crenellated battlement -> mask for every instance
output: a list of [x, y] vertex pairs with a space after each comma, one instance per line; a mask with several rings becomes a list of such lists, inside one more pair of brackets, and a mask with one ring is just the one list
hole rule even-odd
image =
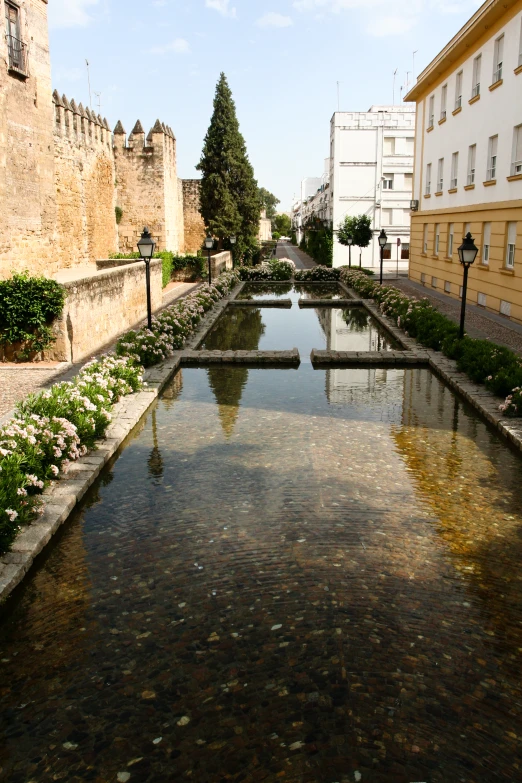
[[158, 119], [147, 135], [145, 132], [143, 126], [139, 118], [128, 137], [121, 121], [118, 121], [113, 131], [113, 145], [116, 150], [123, 151], [127, 154], [150, 155], [158, 154], [164, 157], [171, 157], [175, 162], [176, 152], [176, 139], [171, 128], [163, 123]]
[[89, 148], [104, 148], [106, 153], [112, 151], [112, 141], [110, 128], [106, 119], [102, 117], [80, 103], [77, 105], [74, 100], [69, 101], [65, 95], [60, 96], [56, 89], [52, 96], [54, 108], [54, 135], [63, 138], [67, 138], [76, 143]]

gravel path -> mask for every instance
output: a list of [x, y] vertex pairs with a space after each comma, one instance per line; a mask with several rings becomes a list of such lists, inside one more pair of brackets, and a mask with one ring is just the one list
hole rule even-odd
[[[503, 319], [495, 314], [484, 311], [473, 305], [468, 305], [466, 311], [466, 330], [470, 337], [482, 339], [488, 339], [500, 345], [506, 346], [522, 355], [522, 326]], [[391, 285], [398, 288], [408, 295], [417, 298], [427, 298], [434, 307], [456, 323], [460, 323], [460, 302], [440, 294], [436, 294], [429, 289], [405, 279], [389, 280]]]
[[297, 269], [308, 269], [316, 266], [315, 261], [307, 254], [298, 248], [289, 243], [282, 242], [278, 242], [277, 249], [277, 258], [288, 258], [294, 262]]

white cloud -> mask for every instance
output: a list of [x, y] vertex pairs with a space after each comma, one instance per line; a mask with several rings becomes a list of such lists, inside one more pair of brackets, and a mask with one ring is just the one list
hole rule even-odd
[[237, 14], [235, 7], [230, 7], [230, 0], [205, 0], [205, 6], [208, 8], [214, 9], [224, 16], [232, 18], [236, 18]]
[[291, 26], [293, 24], [292, 20], [289, 16], [285, 16], [278, 13], [273, 12], [269, 12], [257, 20], [256, 24], [261, 27], [268, 27], [283, 28]]
[[181, 38], [177, 38], [172, 41], [162, 46], [158, 46], [151, 49], [152, 54], [165, 54], [171, 52], [178, 54], [187, 54], [191, 51], [189, 42]]
[[99, 0], [54, 0], [49, 5], [49, 23], [51, 28], [64, 28], [78, 26], [84, 26], [90, 23], [92, 19], [88, 12], [89, 7], [97, 5]]

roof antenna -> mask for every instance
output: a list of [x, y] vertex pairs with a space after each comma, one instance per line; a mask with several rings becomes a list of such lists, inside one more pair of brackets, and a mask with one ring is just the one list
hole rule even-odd
[[85, 60], [87, 71], [88, 82], [89, 96], [89, 104], [92, 111], [92, 101], [91, 92], [90, 77], [89, 66], [89, 62], [87, 59]]

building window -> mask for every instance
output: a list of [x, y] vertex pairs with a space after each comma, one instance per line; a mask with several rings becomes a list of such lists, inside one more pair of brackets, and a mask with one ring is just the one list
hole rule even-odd
[[21, 39], [20, 28], [20, 10], [15, 4], [5, 3], [6, 25], [6, 36], [8, 51], [9, 69], [25, 74], [27, 70], [26, 65], [26, 48]]
[[431, 281], [431, 285], [433, 288], [437, 288], [438, 283], [438, 279], [436, 277], [432, 276]]
[[384, 174], [383, 185], [383, 189], [386, 190], [393, 190], [394, 188], [394, 175], [393, 173], [391, 174]]
[[449, 281], [445, 281], [444, 286], [444, 291], [447, 293], [451, 293], [451, 284]]
[[459, 153], [455, 151], [452, 156], [451, 180], [451, 188], [457, 188], [458, 182], [458, 165]]
[[508, 301], [501, 300], [500, 303], [500, 314], [510, 317], [511, 313], [511, 303], [507, 302]]
[[496, 135], [489, 138], [488, 151], [488, 164], [486, 180], [488, 181], [496, 179], [497, 150], [498, 144], [498, 136]]
[[473, 68], [472, 91], [472, 98], [478, 96], [480, 93], [480, 83], [481, 61], [481, 55], [478, 55], [473, 62]]
[[442, 120], [446, 119], [446, 115], [447, 93], [447, 84], [446, 84], [442, 87], [441, 94], [441, 110], [440, 119]]
[[507, 237], [506, 260], [506, 266], [509, 270], [514, 268], [515, 258], [516, 236], [517, 232], [517, 222], [509, 222], [507, 225]]
[[520, 36], [519, 49], [518, 66], [522, 66], [522, 19], [521, 22], [521, 27]]
[[382, 209], [382, 225], [385, 226], [389, 226], [393, 225], [393, 220], [392, 218], [393, 214], [393, 210], [391, 209]]
[[402, 243], [401, 246], [401, 260], [409, 260], [410, 254], [410, 244], [408, 243]]
[[385, 156], [391, 156], [395, 155], [395, 137], [384, 137], [384, 149], [383, 151]]
[[435, 231], [434, 250], [434, 254], [437, 255], [439, 254], [440, 236], [440, 224], [436, 224], [435, 227]]
[[428, 126], [428, 128], [432, 128], [434, 124], [434, 105], [435, 97], [432, 95], [429, 100]]
[[391, 260], [391, 247], [392, 249], [391, 243], [387, 243], [384, 248], [383, 251], [383, 260]]
[[488, 266], [489, 264], [490, 253], [491, 233], [491, 222], [485, 222], [483, 230], [483, 239], [482, 262], [483, 265]]
[[428, 224], [424, 224], [423, 229], [423, 253], [427, 255], [428, 249]]
[[504, 35], [500, 35], [495, 41], [494, 49], [493, 78], [492, 83], [496, 83], [502, 79], [503, 58], [504, 42]]
[[481, 293], [478, 293], [477, 298], [477, 304], [482, 307], [486, 307], [487, 298], [485, 294]]
[[412, 137], [408, 137], [410, 138], [406, 138], [406, 154], [410, 156], [414, 156], [415, 139]]
[[462, 105], [462, 90], [463, 70], [456, 74], [456, 80], [455, 103], [455, 110], [461, 109]]
[[454, 233], [454, 225], [452, 222], [448, 227], [448, 242], [447, 257], [451, 259], [453, 255]]
[[472, 144], [474, 145], [470, 145], [468, 153], [468, 163], [467, 184], [472, 186], [475, 182], [475, 172], [476, 150], [476, 144]]
[[522, 174], [522, 124], [514, 128], [512, 159], [511, 176]]
[[430, 195], [431, 193], [431, 176], [432, 164], [428, 162], [426, 170], [426, 184], [425, 195]]
[[437, 185], [437, 192], [441, 192], [443, 189], [443, 184], [444, 158], [440, 158], [438, 161]]

